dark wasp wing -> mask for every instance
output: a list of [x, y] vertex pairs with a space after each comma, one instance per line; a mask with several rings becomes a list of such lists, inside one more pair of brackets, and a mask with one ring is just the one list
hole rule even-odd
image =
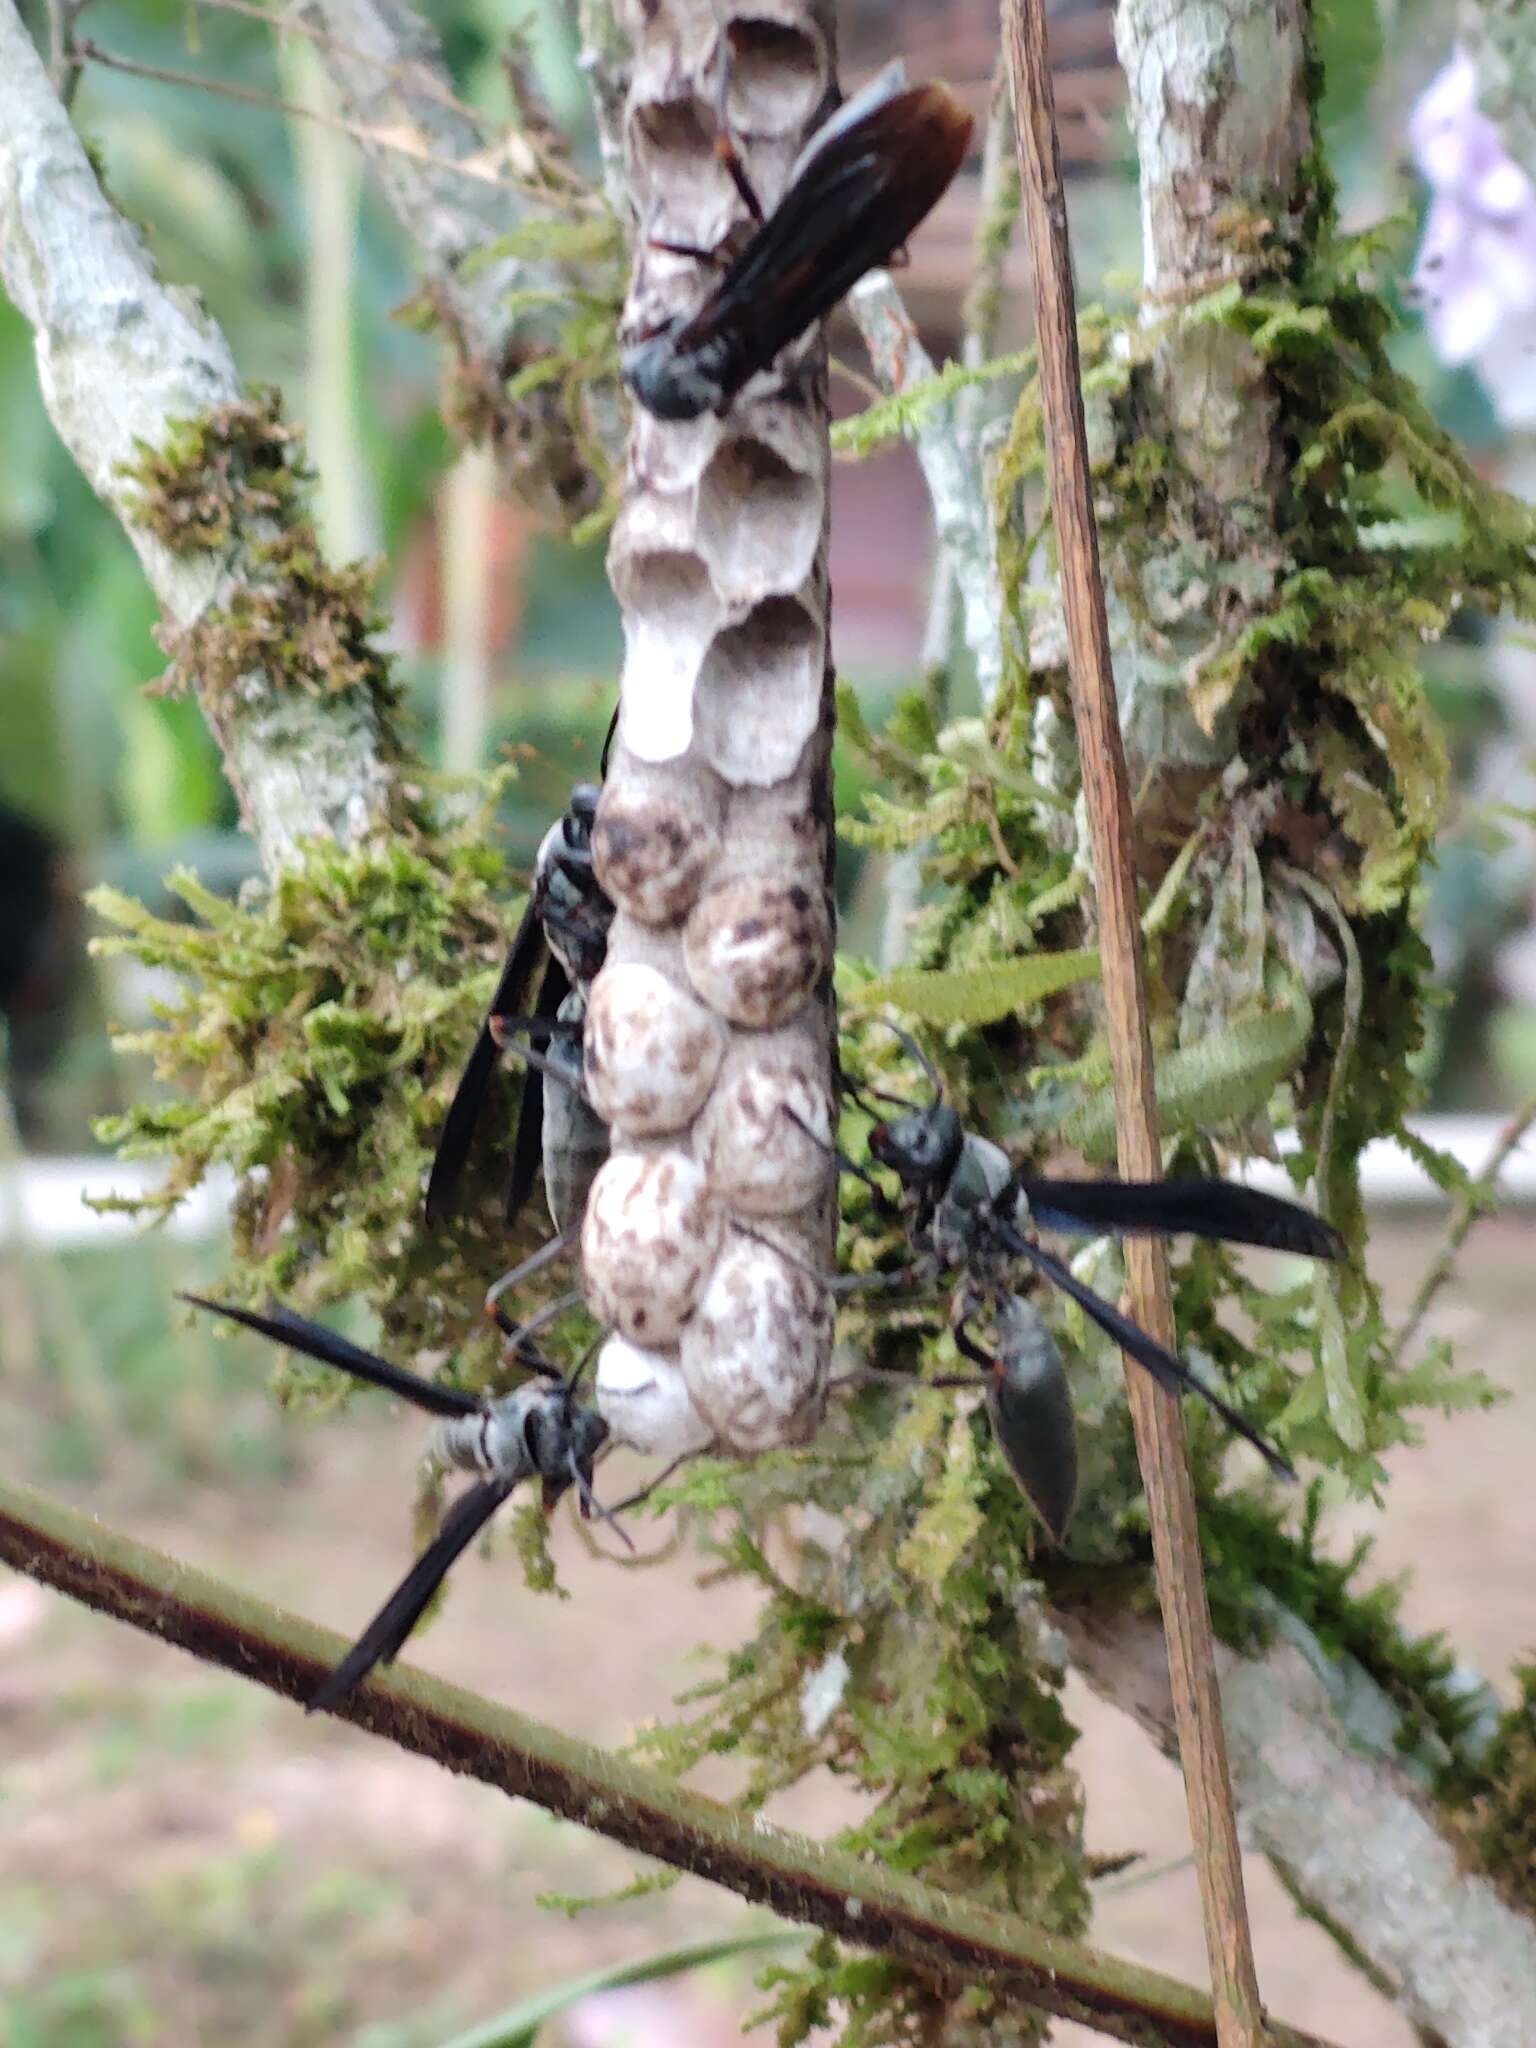
[[1071, 1232], [1110, 1232], [1122, 1235], [1171, 1235], [1185, 1232], [1206, 1239], [1283, 1250], [1323, 1259], [1343, 1260], [1348, 1250], [1338, 1232], [1311, 1211], [1282, 1197], [1217, 1178], [1189, 1178], [1153, 1182], [1049, 1179], [1020, 1175], [1017, 1184], [1035, 1220], [1046, 1228]]
[[862, 276], [889, 258], [925, 218], [957, 173], [969, 148], [973, 121], [943, 85], [935, 83], [889, 93], [860, 115], [852, 102], [809, 144], [785, 197], [737, 255], [700, 309], [675, 335], [675, 349], [684, 355], [720, 344], [730, 353], [721, 379], [727, 398], [839, 301]]
[[1028, 1261], [1083, 1309], [1084, 1313], [1169, 1391], [1191, 1391], [1207, 1403], [1234, 1431], [1255, 1447], [1278, 1475], [1294, 1480], [1295, 1469], [1248, 1421], [1219, 1394], [1196, 1377], [1186, 1365], [1151, 1336], [1073, 1275], [1069, 1267], [999, 1218], [995, 1222], [999, 1240], [1008, 1251]]
[[970, 1337], [963, 1323], [954, 1333], [958, 1350], [986, 1373], [986, 1405], [994, 1437], [1014, 1479], [1058, 1546], [1064, 1543], [1077, 1495], [1078, 1453], [1076, 1419], [1061, 1355], [1036, 1315], [1038, 1334], [1024, 1326], [1027, 1342], [1019, 1342], [1019, 1305], [1011, 1301], [999, 1315], [999, 1349], [988, 1353]]
[[490, 1027], [492, 1017], [517, 1014], [524, 1006], [526, 990], [545, 950], [545, 939], [532, 892], [509, 950], [488, 1012], [462, 1074], [442, 1127], [427, 1187], [424, 1212], [429, 1226], [438, 1227], [452, 1216], [479, 1118], [498, 1060], [498, 1049]]
[[[538, 1183], [543, 1169], [544, 1079], [541, 1069], [528, 1065], [524, 1070], [512, 1159], [504, 1200], [504, 1221], [509, 1228], [515, 1223]], [[535, 1019], [554, 1021], [572, 983], [559, 959], [551, 953], [532, 1013]], [[548, 1050], [546, 1033], [542, 1050]]]
[[421, 1409], [440, 1416], [457, 1417], [477, 1413], [481, 1402], [467, 1394], [426, 1380], [364, 1350], [334, 1332], [278, 1305], [267, 1314], [185, 1293], [178, 1297], [190, 1304], [222, 1316], [316, 1360], [397, 1395]]
[[306, 1707], [309, 1712], [334, 1708], [380, 1663], [391, 1663], [409, 1636], [452, 1565], [511, 1493], [518, 1480], [502, 1478], [476, 1483], [453, 1502], [434, 1538], [335, 1670], [319, 1686]]

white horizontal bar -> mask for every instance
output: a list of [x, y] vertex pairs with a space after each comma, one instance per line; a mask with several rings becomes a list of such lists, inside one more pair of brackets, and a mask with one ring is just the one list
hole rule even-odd
[[[114, 1195], [144, 1197], [164, 1182], [164, 1169], [145, 1163], [83, 1157], [25, 1159], [19, 1167], [0, 1167], [0, 1244], [35, 1243], [53, 1249], [136, 1241], [145, 1226], [138, 1219], [122, 1213], [99, 1213], [85, 1204]], [[175, 1240], [206, 1241], [225, 1234], [234, 1190], [233, 1175], [218, 1169], [159, 1226]]]
[[[131, 1216], [98, 1213], [86, 1206], [86, 1197], [149, 1193], [161, 1180], [158, 1168], [89, 1158], [28, 1159], [18, 1169], [0, 1169], [0, 1244], [35, 1242], [53, 1248], [132, 1241], [140, 1227]], [[1368, 1146], [1361, 1165], [1366, 1202], [1383, 1205], [1437, 1206], [1445, 1199], [1415, 1161], [1395, 1144], [1383, 1141]], [[1409, 1120], [1416, 1135], [1435, 1148], [1450, 1152], [1468, 1172], [1480, 1172], [1505, 1127], [1502, 1118], [1478, 1115], [1440, 1115]], [[217, 1171], [173, 1212], [164, 1227], [173, 1238], [185, 1241], [210, 1240], [225, 1233], [233, 1191], [233, 1177]], [[1504, 1165], [1499, 1184], [1501, 1200], [1536, 1204], [1536, 1132], [1531, 1132]], [[1251, 1185], [1292, 1193], [1290, 1178], [1279, 1165], [1257, 1160], [1249, 1164], [1243, 1176]]]
[[[1394, 1141], [1382, 1140], [1368, 1145], [1361, 1159], [1362, 1191], [1368, 1205], [1438, 1206], [1448, 1201], [1414, 1158]], [[1480, 1175], [1506, 1129], [1507, 1119], [1479, 1114], [1442, 1114], [1408, 1118], [1411, 1133], [1433, 1149], [1449, 1153], [1468, 1174]], [[1503, 1164], [1497, 1184], [1500, 1200], [1510, 1203], [1536, 1203], [1536, 1130], [1530, 1130]], [[1242, 1177], [1250, 1184], [1293, 1196], [1295, 1191], [1289, 1175], [1280, 1165], [1258, 1159], [1247, 1163]], [[1282, 1150], [1295, 1149], [1282, 1138]]]

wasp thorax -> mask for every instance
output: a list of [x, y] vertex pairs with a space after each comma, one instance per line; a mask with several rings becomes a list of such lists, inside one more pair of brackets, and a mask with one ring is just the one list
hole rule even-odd
[[713, 821], [673, 798], [648, 792], [613, 790], [602, 805], [592, 836], [595, 871], [606, 893], [644, 924], [661, 927], [678, 925], [686, 918], [719, 854], [719, 837]]
[[636, 962], [610, 963], [595, 981], [587, 1005], [584, 1033], [584, 1070], [587, 1092], [599, 1116], [617, 1132], [630, 1137], [660, 1136], [679, 1130], [693, 1119], [710, 1092], [725, 1052], [728, 1033], [719, 1018], [654, 967]]
[[682, 1372], [696, 1410], [713, 1429], [721, 1446], [748, 1456], [778, 1445], [805, 1442], [815, 1433], [823, 1414], [833, 1317], [827, 1292], [814, 1276], [761, 1240], [742, 1233], [726, 1243], [695, 1314], [685, 1328], [680, 1349]]
[[696, 1149], [721, 1200], [747, 1215], [786, 1214], [826, 1196], [832, 1138], [825, 1080], [812, 1066], [807, 1048], [785, 1046], [758, 1057], [730, 1058], [700, 1122]]
[[622, 1153], [611, 1158], [597, 1176], [588, 1200], [582, 1235], [582, 1257], [590, 1306], [600, 1321], [612, 1324], [634, 1342], [661, 1346], [674, 1341], [700, 1295], [720, 1238], [721, 1217], [701, 1169], [685, 1153], [670, 1149], [650, 1154]]
[[636, 1345], [618, 1334], [605, 1341], [596, 1364], [595, 1406], [615, 1438], [644, 1454], [670, 1460], [707, 1450], [714, 1441], [714, 1429], [697, 1413], [676, 1357]]
[[743, 876], [717, 884], [700, 898], [683, 933], [685, 965], [695, 988], [708, 1004], [735, 1023], [761, 1029], [779, 1026], [792, 1018], [830, 968], [832, 939], [825, 894], [819, 887], [756, 876]]

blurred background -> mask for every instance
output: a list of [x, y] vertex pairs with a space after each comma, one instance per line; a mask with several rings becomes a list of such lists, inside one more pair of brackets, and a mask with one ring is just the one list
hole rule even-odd
[[[88, 962], [82, 889], [106, 880], [175, 915], [161, 878], [180, 863], [229, 893], [256, 871], [196, 705], [143, 694], [163, 667], [151, 599], [128, 545], [52, 437], [22, 319], [0, 303], [0, 699], [0, 1356], [9, 1468], [343, 1628], [372, 1610], [407, 1545], [416, 1430], [361, 1402], [343, 1429], [306, 1430], [281, 1416], [262, 1391], [268, 1356], [182, 1328], [167, 1312], [175, 1288], [217, 1282], [222, 1256], [217, 1199], [148, 1240], [107, 1233], [79, 1199], [131, 1180], [94, 1150], [90, 1124], [152, 1083], [108, 1052], [107, 1024], [141, 1020], [157, 990], [123, 963]], [[535, 1912], [536, 1894], [608, 1891], [634, 1874], [619, 1853], [174, 1658], [7, 1576], [0, 1585], [0, 2042], [15, 2048], [205, 2041], [426, 2048], [518, 1996], [597, 1963], [739, 1924], [734, 1903], [697, 1886], [577, 1919]], [[523, 865], [578, 774], [593, 773], [613, 694], [620, 640], [598, 540], [579, 550], [542, 531], [441, 424], [438, 345], [395, 315], [414, 289], [410, 256], [344, 136], [287, 108], [326, 103], [309, 51], [244, 14], [190, 0], [93, 0], [85, 27], [103, 55], [80, 75], [73, 108], [118, 205], [141, 224], [167, 277], [201, 291], [249, 378], [276, 383], [308, 432], [322, 533], [335, 554], [383, 557], [383, 595], [421, 753], [449, 775], [516, 760], [501, 825]], [[1402, 216], [1385, 284], [1404, 314], [1394, 353], [1488, 475], [1536, 496], [1536, 288], [1457, 272], [1456, 297], [1419, 252], [1458, 230], [1455, 146], [1471, 147], [1453, 66], [1453, 6], [1344, 0], [1322, 15], [1327, 132], [1347, 226]], [[1501, 1116], [1536, 1089], [1536, 640], [1467, 615], [1424, 667], [1453, 744], [1457, 786], [1426, 908], [1444, 999], [1426, 1073], [1435, 1110]], [[435, 1667], [610, 1742], [689, 1683], [694, 1643], [738, 1641], [752, 1608], [742, 1589], [697, 1591], [686, 1553], [635, 1588], [560, 1536], [571, 1602], [534, 1601], [513, 1568], [470, 1566], [421, 1654]], [[1383, 1565], [1423, 1567], [1408, 1610], [1497, 1673], [1522, 1646], [1519, 1596], [1536, 1526], [1511, 1412], [1457, 1421], [1403, 1467], [1382, 1538]], [[931, 554], [926, 497], [902, 450], [837, 470], [833, 554], [837, 659], [871, 713], [916, 680]], [[1148, 1861], [1105, 1900], [1100, 1937], [1172, 1970], [1204, 1975], [1178, 1782], [1125, 1724], [1074, 1694], [1101, 1848], [1141, 1848]], [[1053, 9], [1053, 54], [1083, 299], [1130, 304], [1139, 274], [1135, 186], [1109, 7], [1071, 0]], [[506, 105], [499, 56], [510, 33], [526, 36], [552, 110], [596, 160], [570, 13], [561, 0], [431, 0], [458, 91], [494, 120]], [[843, 0], [844, 74], [853, 83], [899, 51], [915, 74], [946, 76], [982, 116], [997, 55], [996, 0]], [[1410, 2037], [1256, 1871], [1261, 1974], [1278, 2012], [1362, 2048]], [[1536, 1373], [1518, 1334], [1536, 1299], [1514, 1216], [1485, 1225], [1431, 1332], [1468, 1341], [1532, 1419]], [[577, 2006], [549, 2035], [578, 2046], [735, 2039], [753, 1965], [741, 1964]], [[915, 241], [901, 285], [937, 358], [956, 347], [979, 202], [974, 165]], [[1383, 1216], [1378, 1257], [1401, 1301], [1439, 1236], [1433, 1212]], [[846, 848], [838, 870], [851, 946], [872, 947], [881, 878]], [[1024, 251], [1011, 264], [1002, 345], [1026, 336]], [[784, 1817], [835, 1826], [839, 1794], [828, 1786]], [[839, 324], [833, 353], [860, 369], [857, 336]], [[856, 377], [840, 377], [839, 410], [865, 402]], [[843, 801], [857, 800], [855, 767], [839, 762]], [[1536, 250], [1536, 198], [1517, 227]]]

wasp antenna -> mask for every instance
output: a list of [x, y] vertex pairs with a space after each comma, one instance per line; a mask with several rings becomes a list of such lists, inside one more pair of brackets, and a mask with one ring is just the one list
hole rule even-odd
[[581, 1381], [601, 1346], [611, 1333], [611, 1326], [600, 1329], [578, 1361], [565, 1382], [568, 1398], [573, 1401]]
[[[885, 1019], [878, 1019], [880, 1023], [895, 1036], [899, 1043], [918, 1064], [925, 1075], [933, 1091], [933, 1099], [928, 1108], [936, 1108], [945, 1098], [941, 1079], [937, 1066], [912, 1035], [903, 1028]], [[884, 1099], [895, 1102], [900, 1099], [886, 1096]]]
[[574, 1451], [569, 1454], [568, 1467], [573, 1485], [577, 1492], [584, 1517], [597, 1519], [612, 1528], [630, 1551], [634, 1553], [636, 1547], [631, 1537], [617, 1518], [616, 1511], [606, 1508], [597, 1498], [588, 1479], [581, 1469]]
[[600, 757], [600, 780], [606, 781], [613, 747], [619, 726], [620, 708], [616, 702], [610, 718]]

